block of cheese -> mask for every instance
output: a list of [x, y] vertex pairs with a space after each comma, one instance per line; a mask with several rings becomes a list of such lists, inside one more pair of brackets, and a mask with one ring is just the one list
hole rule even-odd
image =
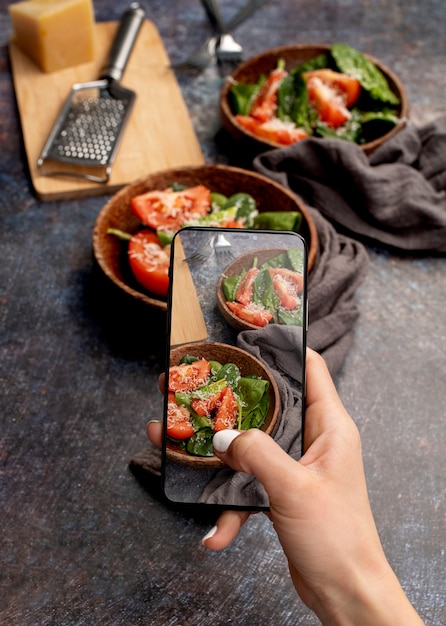
[[45, 72], [52, 72], [93, 60], [95, 51], [95, 31], [94, 12], [92, 0], [24, 0], [10, 5], [9, 9], [14, 31], [14, 40], [22, 51], [26, 54]]

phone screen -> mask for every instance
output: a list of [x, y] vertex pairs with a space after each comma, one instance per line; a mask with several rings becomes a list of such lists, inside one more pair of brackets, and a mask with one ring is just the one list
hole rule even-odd
[[172, 241], [168, 314], [168, 345], [166, 373], [162, 467], [162, 482], [165, 495], [172, 503], [221, 505], [226, 508], [267, 510], [269, 505], [267, 494], [255, 477], [231, 469], [213, 454], [212, 438], [216, 431], [227, 428], [242, 430], [259, 427], [276, 440], [278, 444], [296, 459], [301, 457], [304, 412], [305, 368], [305, 341], [307, 313], [307, 261], [306, 244], [301, 236], [291, 231], [263, 231], [259, 230], [187, 227], [178, 232]]

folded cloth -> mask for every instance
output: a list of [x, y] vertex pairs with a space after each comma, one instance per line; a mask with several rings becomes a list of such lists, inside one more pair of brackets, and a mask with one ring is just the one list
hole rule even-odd
[[446, 116], [442, 116], [419, 130], [411, 123], [367, 157], [358, 145], [344, 140], [309, 138], [285, 148], [269, 151], [257, 156], [253, 166], [261, 173], [292, 189], [307, 204], [317, 209], [338, 228], [352, 236], [402, 252], [446, 253], [446, 159]]
[[355, 292], [365, 278], [369, 264], [369, 256], [364, 246], [359, 242], [337, 232], [331, 224], [315, 209], [307, 207], [315, 223], [318, 235], [319, 247], [316, 262], [309, 276], [308, 289], [309, 328], [307, 338], [307, 344], [323, 356], [333, 377], [342, 365], [353, 339], [354, 325], [359, 315], [359, 311], [355, 296]]

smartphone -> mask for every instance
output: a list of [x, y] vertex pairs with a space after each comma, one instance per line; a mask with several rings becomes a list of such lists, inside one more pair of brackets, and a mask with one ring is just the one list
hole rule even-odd
[[227, 228], [188, 227], [179, 231], [172, 240], [167, 321], [167, 343], [162, 456], [162, 483], [165, 496], [172, 503], [182, 505], [200, 504], [254, 510], [269, 510], [268, 495], [254, 476], [232, 470], [213, 454], [212, 438], [216, 431], [226, 428], [241, 429], [260, 428], [276, 440], [278, 444], [296, 459], [301, 457], [305, 399], [305, 356], [307, 321], [307, 250], [305, 241], [299, 234], [289, 231], [273, 231]]

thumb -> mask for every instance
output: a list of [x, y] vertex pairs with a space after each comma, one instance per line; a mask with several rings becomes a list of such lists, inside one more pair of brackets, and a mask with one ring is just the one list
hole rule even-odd
[[286, 492], [286, 487], [296, 490], [296, 472], [304, 471], [298, 462], [292, 459], [270, 436], [254, 428], [246, 431], [223, 430], [216, 433], [213, 438], [213, 445], [215, 454], [234, 470], [244, 472], [255, 476], [263, 485], [271, 501], [281, 497]]

